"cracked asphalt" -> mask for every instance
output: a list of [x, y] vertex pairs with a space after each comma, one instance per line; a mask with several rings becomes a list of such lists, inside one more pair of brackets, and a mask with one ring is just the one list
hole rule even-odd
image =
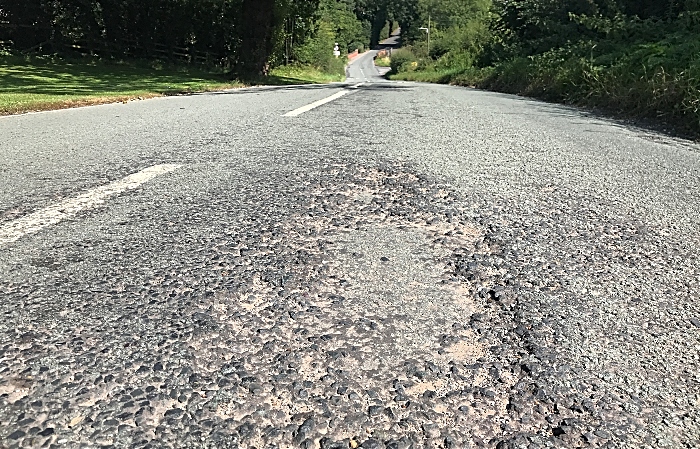
[[[700, 146], [565, 107], [465, 88], [382, 81], [371, 64], [372, 53], [358, 59], [346, 85], [255, 88], [0, 118], [0, 230], [17, 219], [158, 164], [179, 164], [178, 168], [0, 248], [0, 447], [104, 448], [700, 448]], [[352, 92], [293, 118], [283, 114], [346, 89]]]

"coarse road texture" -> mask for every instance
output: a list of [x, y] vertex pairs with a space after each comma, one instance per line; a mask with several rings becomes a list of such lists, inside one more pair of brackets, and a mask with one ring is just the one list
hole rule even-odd
[[[357, 60], [345, 85], [256, 88], [0, 118], [0, 230], [11, 235], [0, 247], [0, 447], [113, 448], [349, 448], [695, 448], [700, 446], [700, 260], [700, 147], [592, 116], [578, 110], [500, 94], [446, 86], [383, 82], [371, 65], [372, 53]], [[349, 93], [292, 117], [285, 114], [344, 91]]]

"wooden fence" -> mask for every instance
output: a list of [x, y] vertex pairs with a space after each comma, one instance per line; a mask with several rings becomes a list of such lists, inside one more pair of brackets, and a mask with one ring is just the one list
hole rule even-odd
[[207, 51], [202, 51], [192, 47], [169, 46], [159, 43], [154, 43], [147, 45], [125, 39], [115, 43], [110, 43], [95, 41], [79, 41], [62, 44], [62, 53], [75, 53], [85, 56], [93, 56], [115, 58], [125, 57], [132, 59], [146, 57], [188, 64], [207, 65], [221, 65], [223, 57]]

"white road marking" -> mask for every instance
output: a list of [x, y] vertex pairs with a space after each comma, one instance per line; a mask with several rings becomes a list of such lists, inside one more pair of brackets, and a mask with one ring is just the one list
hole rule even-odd
[[94, 188], [74, 198], [65, 200], [55, 205], [50, 206], [15, 220], [0, 225], [0, 246], [13, 242], [28, 234], [35, 233], [49, 226], [54, 225], [77, 214], [83, 210], [95, 208], [104, 203], [108, 197], [136, 188], [154, 178], [158, 176], [175, 170], [181, 166], [176, 164], [163, 164], [152, 166], [106, 185]]
[[323, 99], [317, 101], [289, 112], [283, 115], [285, 117], [294, 117], [302, 114], [320, 106], [330, 102], [350, 93], [348, 90], [344, 90]]

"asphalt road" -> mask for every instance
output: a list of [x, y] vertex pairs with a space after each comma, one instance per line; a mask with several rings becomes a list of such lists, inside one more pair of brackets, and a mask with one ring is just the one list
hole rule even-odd
[[392, 36], [381, 42], [375, 49], [363, 53], [347, 67], [346, 72], [347, 77], [346, 82], [350, 84], [357, 84], [369, 82], [374, 83], [387, 82], [383, 76], [390, 70], [388, 68], [378, 67], [374, 66], [374, 59], [379, 51], [384, 50], [392, 50], [399, 47], [400, 41], [400, 29], [397, 29]]
[[700, 260], [700, 147], [568, 108], [505, 95], [455, 87], [378, 81], [368, 58], [360, 58], [347, 85], [254, 88], [0, 118], [0, 447], [231, 448], [237, 447], [494, 448], [697, 448], [700, 440]]

